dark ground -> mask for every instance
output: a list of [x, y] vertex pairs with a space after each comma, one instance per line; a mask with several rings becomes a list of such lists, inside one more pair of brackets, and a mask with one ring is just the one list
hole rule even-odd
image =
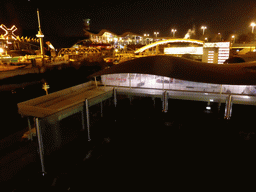
[[[199, 189], [206, 185], [211, 189], [219, 185], [230, 185], [234, 186], [246, 178], [253, 178], [250, 174], [254, 171], [255, 157], [255, 128], [253, 124], [255, 107], [245, 106], [233, 106], [233, 115], [230, 121], [223, 120], [224, 106], [222, 105], [218, 113], [217, 104], [212, 104], [212, 113], [205, 112], [206, 103], [174, 100], [169, 100], [169, 112], [165, 114], [161, 112], [161, 101], [157, 100], [154, 108], [152, 98], [135, 98], [130, 106], [129, 99], [118, 100], [118, 109], [111, 107], [104, 107], [104, 117], [99, 119], [96, 115], [92, 115], [93, 128], [91, 130], [92, 141], [88, 143], [86, 131], [79, 133], [78, 138], [46, 157], [46, 174], [43, 178], [40, 174], [40, 163], [37, 154], [37, 162], [29, 165], [11, 180], [3, 184], [10, 189], [5, 191], [92, 191], [111, 190], [120, 191], [129, 190], [138, 191], [155, 190], [160, 191], [186, 187]], [[74, 116], [69, 120], [71, 126], [79, 126], [79, 116]], [[246, 180], [249, 184], [251, 180]]]

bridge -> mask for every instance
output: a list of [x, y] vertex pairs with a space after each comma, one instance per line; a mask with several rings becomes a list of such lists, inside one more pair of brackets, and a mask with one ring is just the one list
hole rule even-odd
[[202, 45], [204, 44], [204, 41], [192, 39], [184, 39], [178, 38], [176, 39], [170, 39], [159, 41], [153, 43], [140, 48], [141, 49], [136, 50], [135, 53], [135, 54], [140, 53], [142, 53], [144, 51], [157, 46], [160, 45], [170, 43], [190, 43]]

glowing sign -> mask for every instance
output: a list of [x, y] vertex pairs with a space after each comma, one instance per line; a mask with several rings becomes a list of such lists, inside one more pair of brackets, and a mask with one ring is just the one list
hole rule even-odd
[[203, 55], [203, 47], [167, 47], [169, 48], [165, 48], [164, 51], [165, 54], [176, 54], [174, 55], [181, 54], [192, 54]]
[[11, 28], [7, 28], [5, 25], [1, 24], [0, 27], [2, 29], [6, 32], [5, 33], [3, 36], [7, 39], [15, 39], [16, 41], [17, 37], [14, 33], [17, 29], [17, 28], [14, 24]]

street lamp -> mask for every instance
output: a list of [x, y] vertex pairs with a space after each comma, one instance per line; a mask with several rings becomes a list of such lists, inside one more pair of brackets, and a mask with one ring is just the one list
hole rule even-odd
[[221, 33], [218, 33], [218, 35], [220, 39], [220, 42], [222, 40]]
[[235, 43], [235, 35], [232, 35], [233, 43]]
[[256, 25], [253, 21], [250, 26], [252, 27], [252, 33], [254, 33], [254, 28]]
[[203, 31], [203, 36], [206, 28], [207, 30], [207, 27], [206, 26], [202, 26], [201, 28]]
[[173, 33], [173, 37], [175, 37], [175, 33], [177, 30], [176, 29], [172, 29], [171, 32]]
[[145, 37], [149, 37], [149, 34], [144, 34], [144, 43], [147, 44], [147, 38]]
[[154, 32], [154, 33], [156, 36], [156, 38], [159, 33], [160, 32], [158, 32]]

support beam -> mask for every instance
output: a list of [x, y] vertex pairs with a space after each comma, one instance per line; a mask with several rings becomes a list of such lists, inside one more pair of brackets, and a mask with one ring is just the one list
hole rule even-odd
[[231, 118], [232, 110], [232, 95], [229, 95], [226, 100], [225, 113], [225, 114], [224, 118], [228, 120]]
[[43, 177], [46, 173], [45, 171], [44, 160], [44, 153], [43, 144], [41, 132], [40, 122], [39, 122], [38, 118], [35, 118], [36, 124], [37, 135], [38, 139], [39, 149], [40, 160], [41, 164], [42, 173]]
[[90, 134], [90, 123], [89, 108], [89, 103], [87, 98], [85, 101], [86, 113], [87, 125], [88, 137], [88, 141], [91, 141]]

